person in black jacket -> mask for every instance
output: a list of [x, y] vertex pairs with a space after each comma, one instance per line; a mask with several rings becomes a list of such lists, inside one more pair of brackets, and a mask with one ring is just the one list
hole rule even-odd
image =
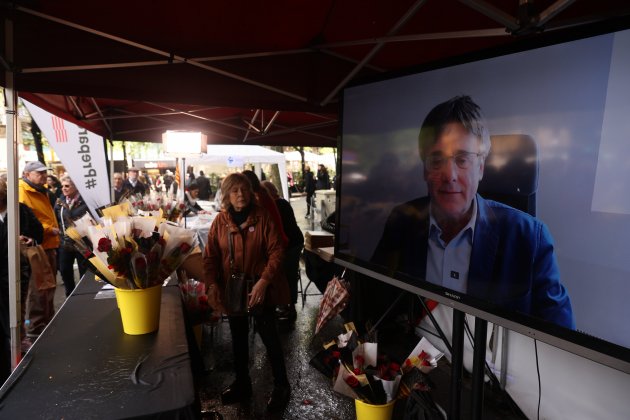
[[128, 170], [128, 177], [123, 183], [123, 190], [129, 190], [131, 195], [135, 195], [137, 194], [144, 195], [148, 193], [148, 189], [146, 185], [138, 179], [139, 173], [139, 169], [135, 167], [130, 167]]
[[[11, 359], [10, 344], [9, 291], [8, 254], [8, 225], [7, 202], [7, 185], [5, 177], [0, 177], [0, 330], [0, 383], [4, 381], [10, 374]], [[43, 242], [43, 227], [30, 208], [19, 202], [20, 242], [26, 245]], [[26, 258], [20, 257], [20, 291], [22, 314], [21, 319], [24, 319], [24, 313], [31, 269]]]
[[330, 179], [327, 168], [323, 164], [319, 164], [318, 167], [317, 175], [316, 188], [317, 190], [324, 189], [330, 189]]
[[306, 193], [307, 209], [306, 218], [310, 215], [311, 206], [312, 202], [312, 198], [314, 194], [316, 188], [316, 184], [315, 180], [314, 175], [309, 166], [306, 166], [304, 176], [304, 188]]
[[199, 176], [196, 177], [194, 182], [198, 185], [199, 192], [198, 196], [200, 200], [209, 200], [210, 196], [212, 195], [212, 191], [209, 179], [205, 176], [202, 170], [199, 172]]
[[65, 288], [66, 297], [70, 295], [75, 286], [74, 271], [73, 265], [76, 259], [81, 278], [85, 274], [86, 268], [86, 263], [84, 258], [74, 247], [74, 241], [65, 234], [67, 228], [73, 225], [73, 221], [78, 219], [87, 213], [88, 208], [78, 191], [75, 185], [69, 176], [64, 176], [61, 180], [61, 188], [65, 198], [57, 200], [55, 207], [55, 212], [61, 232], [61, 242], [59, 250], [59, 268]]
[[284, 320], [295, 321], [297, 316], [295, 306], [297, 302], [297, 286], [299, 279], [299, 263], [300, 257], [304, 244], [304, 237], [302, 232], [297, 224], [293, 209], [288, 201], [280, 197], [276, 187], [271, 181], [262, 181], [261, 184], [269, 193], [274, 200], [278, 208], [285, 233], [288, 238], [288, 243], [285, 251], [284, 266], [285, 275], [289, 283], [289, 287], [291, 295], [291, 304], [284, 307], [280, 307], [278, 313], [278, 318]]

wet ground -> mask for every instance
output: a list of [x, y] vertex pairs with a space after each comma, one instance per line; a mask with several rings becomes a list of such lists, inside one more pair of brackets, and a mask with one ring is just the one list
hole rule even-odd
[[213, 329], [206, 327], [202, 347], [204, 364], [208, 371], [201, 377], [199, 386], [202, 412], [218, 412], [226, 419], [349, 419], [354, 418], [354, 401], [333, 392], [329, 380], [308, 364], [309, 360], [322, 346], [324, 337], [328, 339], [342, 332], [342, 322], [340, 316], [330, 322], [317, 336], [313, 337], [320, 296], [308, 296], [304, 308], [298, 303], [298, 316], [294, 326], [280, 325], [280, 333], [287, 363], [287, 370], [292, 390], [290, 402], [283, 412], [272, 415], [266, 413], [266, 403], [273, 387], [273, 383], [265, 349], [258, 335], [250, 332], [250, 372], [254, 394], [251, 400], [246, 403], [222, 406], [220, 399], [220, 391], [233, 381], [229, 325], [227, 321], [221, 322]]

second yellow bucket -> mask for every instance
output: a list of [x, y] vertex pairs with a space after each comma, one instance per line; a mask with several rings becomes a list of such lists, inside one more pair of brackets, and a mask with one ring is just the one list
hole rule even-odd
[[375, 405], [366, 403], [355, 398], [355, 402], [356, 414], [357, 420], [390, 420], [392, 417], [393, 409], [396, 401], [395, 399], [390, 402], [386, 404], [380, 405]]
[[144, 289], [116, 289], [116, 296], [120, 312], [124, 333], [131, 335], [138, 335], [150, 333], [158, 330], [159, 324], [162, 289], [162, 284], [156, 286]]

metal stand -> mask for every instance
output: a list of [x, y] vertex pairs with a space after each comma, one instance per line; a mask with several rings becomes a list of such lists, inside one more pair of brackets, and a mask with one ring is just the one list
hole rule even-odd
[[451, 359], [452, 357], [451, 376], [451, 387], [450, 404], [448, 418], [450, 420], [456, 420], [461, 418], [461, 393], [462, 387], [463, 363], [464, 326], [465, 314], [458, 310], [454, 309], [453, 314], [452, 344]]
[[486, 344], [487, 332], [487, 321], [477, 317], [475, 319], [474, 345], [473, 362], [471, 403], [472, 415], [472, 420], [482, 419], [485, 367]]

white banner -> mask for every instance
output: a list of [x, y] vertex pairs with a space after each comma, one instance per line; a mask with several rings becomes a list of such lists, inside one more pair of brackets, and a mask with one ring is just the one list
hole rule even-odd
[[60, 118], [24, 100], [22, 101], [63, 164], [93, 216], [98, 217], [95, 209], [110, 204], [110, 186], [106, 168], [106, 161], [103, 138], [76, 125]]

